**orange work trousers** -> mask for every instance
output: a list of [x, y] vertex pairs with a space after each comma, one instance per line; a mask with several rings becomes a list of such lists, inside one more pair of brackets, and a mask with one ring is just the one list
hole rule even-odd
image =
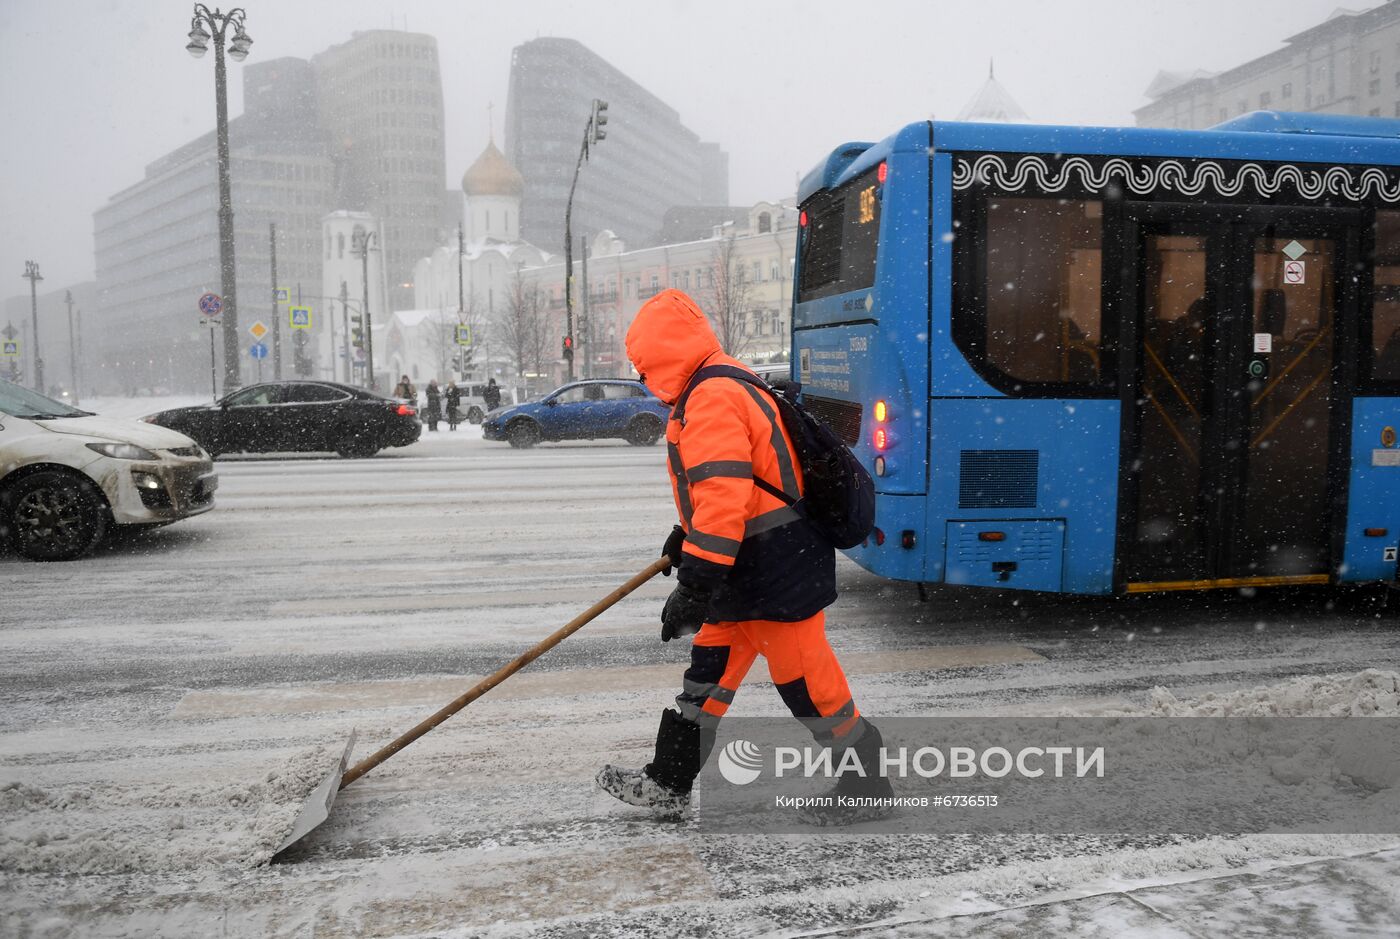
[[704, 727], [714, 728], [727, 711], [741, 683], [758, 655], [765, 657], [772, 680], [793, 715], [803, 722], [819, 741], [828, 742], [835, 738], [854, 744], [851, 731], [862, 725], [842, 668], [824, 633], [824, 610], [811, 617], [795, 622], [758, 620], [704, 624], [692, 642], [692, 661], [684, 676], [683, 691], [676, 699], [682, 715]]

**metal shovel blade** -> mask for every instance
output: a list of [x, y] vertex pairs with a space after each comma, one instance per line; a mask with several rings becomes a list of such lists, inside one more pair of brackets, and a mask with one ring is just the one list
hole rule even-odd
[[356, 738], [356, 734], [353, 729], [337, 765], [313, 790], [304, 802], [288, 835], [277, 848], [270, 860], [276, 861], [281, 854], [328, 818], [331, 808], [341, 786], [341, 781], [346, 771]]

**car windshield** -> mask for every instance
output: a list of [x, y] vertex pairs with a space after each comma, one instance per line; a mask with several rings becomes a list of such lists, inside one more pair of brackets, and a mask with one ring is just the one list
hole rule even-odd
[[0, 412], [12, 417], [28, 419], [52, 419], [85, 416], [90, 416], [91, 412], [80, 410], [8, 381], [0, 381]]

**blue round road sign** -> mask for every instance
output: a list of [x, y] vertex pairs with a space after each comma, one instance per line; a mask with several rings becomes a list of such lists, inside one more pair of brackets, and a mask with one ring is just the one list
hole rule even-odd
[[249, 350], [249, 354], [255, 359], [260, 360], [266, 358], [268, 354], [268, 347], [264, 344], [260, 342], [252, 345]]
[[223, 306], [222, 298], [218, 295], [211, 292], [202, 295], [199, 299], [198, 304], [200, 312], [206, 316], [216, 316], [221, 313]]

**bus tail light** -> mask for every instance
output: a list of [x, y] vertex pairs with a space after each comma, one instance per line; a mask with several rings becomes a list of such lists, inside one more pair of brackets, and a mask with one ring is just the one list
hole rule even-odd
[[880, 427], [875, 430], [874, 437], [874, 445], [876, 450], [882, 452], [887, 449], [889, 442], [887, 429]]
[[887, 162], [881, 162], [878, 167], [877, 172], [877, 179], [878, 183], [883, 184], [886, 182], [888, 174], [888, 166]]
[[806, 228], [808, 224], [808, 216], [806, 211], [802, 210], [799, 215], [799, 226], [802, 228]]
[[1388, 529], [1384, 528], [1368, 528], [1364, 530], [1364, 535], [1367, 537], [1385, 537], [1388, 533]]
[[876, 422], [883, 423], [888, 419], [888, 408], [887, 403], [883, 400], [877, 400], [874, 407], [874, 415]]
[[1006, 538], [1005, 532], [995, 531], [984, 531], [979, 533], [978, 537], [980, 541], [989, 542], [1004, 542]]

